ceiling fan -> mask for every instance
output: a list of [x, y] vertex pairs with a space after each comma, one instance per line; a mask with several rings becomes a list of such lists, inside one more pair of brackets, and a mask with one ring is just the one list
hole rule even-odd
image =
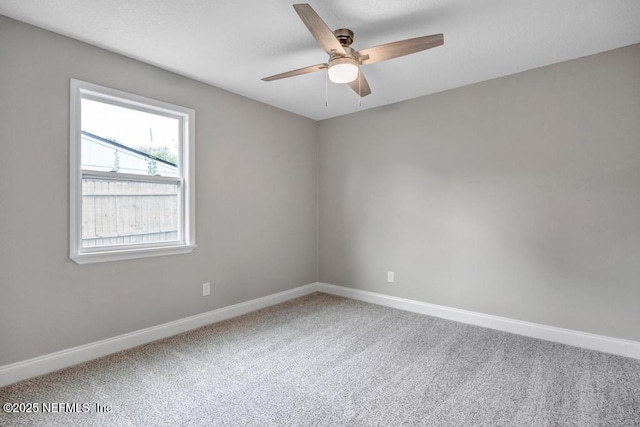
[[262, 81], [272, 81], [327, 69], [329, 79], [335, 83], [345, 83], [361, 97], [371, 94], [371, 90], [367, 81], [360, 69], [360, 65], [366, 65], [407, 55], [442, 45], [444, 41], [443, 34], [437, 34], [398, 41], [356, 51], [350, 46], [353, 41], [354, 33], [348, 29], [331, 30], [309, 4], [293, 4], [294, 9], [320, 46], [329, 56], [328, 62], [310, 66], [263, 78]]

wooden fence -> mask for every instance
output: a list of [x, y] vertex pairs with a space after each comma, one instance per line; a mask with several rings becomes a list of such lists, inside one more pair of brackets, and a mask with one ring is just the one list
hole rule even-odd
[[170, 183], [153, 183], [91, 179], [83, 179], [82, 188], [82, 247], [153, 242], [174, 241], [178, 239], [178, 227], [180, 219], [178, 208], [179, 187]]

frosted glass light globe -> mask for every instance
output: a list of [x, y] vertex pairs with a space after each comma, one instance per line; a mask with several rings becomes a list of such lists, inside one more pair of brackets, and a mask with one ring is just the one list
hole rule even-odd
[[340, 58], [333, 61], [330, 65], [328, 71], [329, 78], [332, 82], [337, 83], [348, 83], [354, 81], [358, 76], [359, 71], [359, 67], [351, 61], [344, 61], [350, 58]]

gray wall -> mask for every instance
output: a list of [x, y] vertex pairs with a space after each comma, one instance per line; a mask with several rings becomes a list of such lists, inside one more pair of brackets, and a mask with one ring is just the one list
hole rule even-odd
[[[319, 123], [320, 281], [500, 316], [640, 341], [640, 44], [347, 116]], [[386, 284], [386, 270], [395, 271], [396, 283]]]
[[[316, 122], [282, 111], [142, 63], [0, 16], [0, 366], [162, 323], [314, 282], [316, 278]], [[68, 258], [69, 164], [69, 81], [71, 77], [196, 109], [197, 225], [197, 248], [193, 254], [78, 266]], [[201, 297], [201, 283], [211, 281], [212, 296]]]

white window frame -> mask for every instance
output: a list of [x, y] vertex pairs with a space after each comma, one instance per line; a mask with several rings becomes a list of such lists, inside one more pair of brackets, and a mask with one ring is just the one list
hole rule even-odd
[[[195, 111], [191, 109], [78, 80], [70, 79], [70, 86], [70, 258], [77, 263], [81, 264], [180, 254], [192, 252], [196, 248], [195, 217]], [[118, 174], [81, 170], [81, 98], [86, 98], [160, 115], [167, 116], [178, 119], [181, 124], [182, 141], [179, 154], [179, 178], [153, 177], [142, 175]], [[130, 180], [138, 181], [178, 183], [180, 190], [179, 197], [180, 213], [178, 241], [144, 244], [107, 246], [86, 248], [82, 247], [82, 177], [107, 178], [125, 181]]]

